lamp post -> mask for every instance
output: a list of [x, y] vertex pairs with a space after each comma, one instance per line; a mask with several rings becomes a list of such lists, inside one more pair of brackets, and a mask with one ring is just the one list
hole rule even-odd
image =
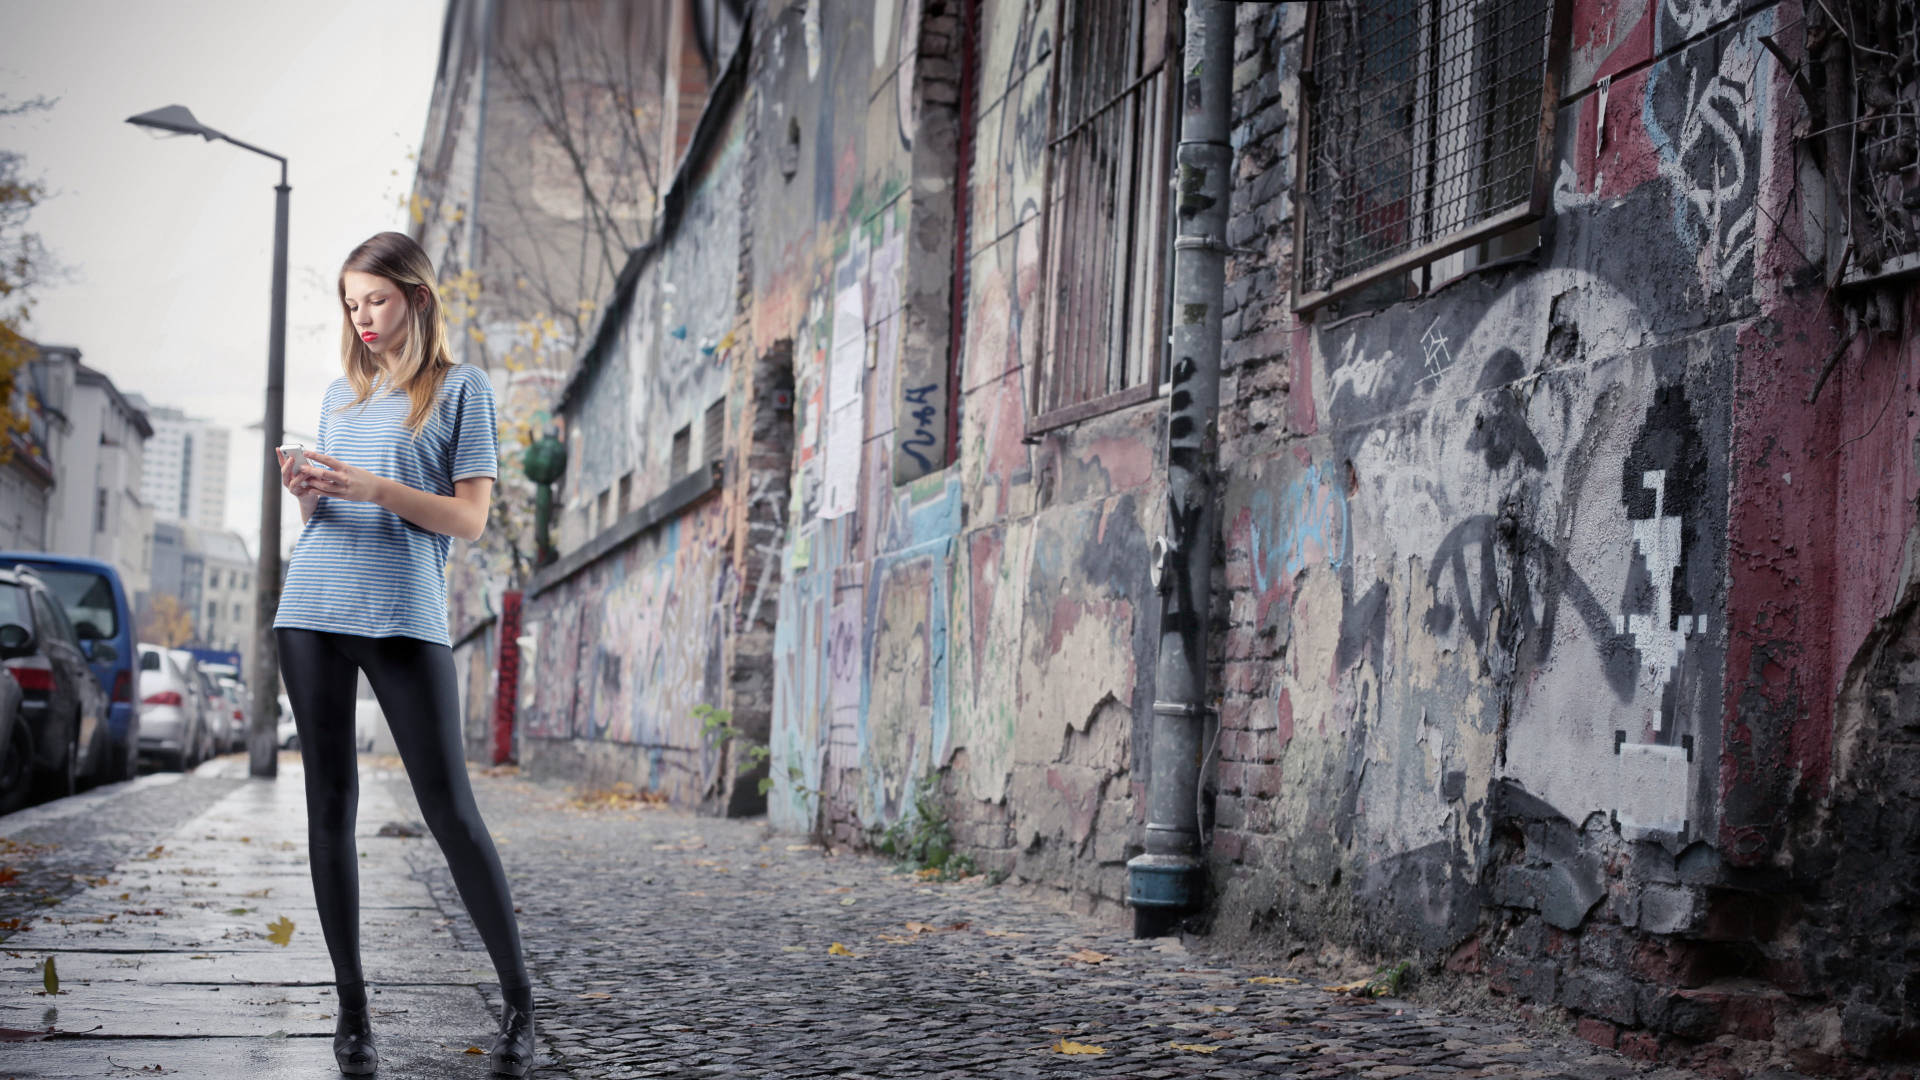
[[283, 423], [289, 190], [286, 158], [221, 133], [198, 122], [185, 106], [172, 105], [128, 118], [130, 124], [175, 134], [199, 135], [208, 141], [219, 139], [280, 162], [280, 181], [276, 188], [276, 214], [265, 412], [262, 424], [265, 450], [256, 578], [257, 597], [253, 655], [249, 670], [254, 700], [248, 743], [251, 777], [277, 777], [277, 714], [279, 673], [276, 643], [272, 629], [281, 587], [280, 533], [281, 487], [276, 448], [281, 443]]

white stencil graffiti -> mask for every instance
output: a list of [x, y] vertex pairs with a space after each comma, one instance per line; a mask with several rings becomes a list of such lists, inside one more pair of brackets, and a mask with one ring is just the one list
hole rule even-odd
[[1436, 376], [1452, 364], [1452, 360], [1447, 345], [1448, 339], [1438, 333], [1438, 324], [1434, 323], [1421, 339], [1426, 370], [1429, 377]]
[[1656, 88], [1650, 87], [1643, 121], [1657, 151], [1660, 171], [1673, 187], [1677, 226], [1686, 239], [1698, 247], [1707, 281], [1715, 288], [1726, 288], [1754, 257], [1757, 192], [1752, 164], [1761, 128], [1763, 103], [1755, 93], [1762, 52], [1756, 38], [1764, 30], [1753, 22], [1727, 42], [1715, 71], [1687, 67], [1686, 112], [1677, 132], [1664, 129], [1656, 113]]
[[1665, 470], [1644, 471], [1641, 486], [1653, 493], [1654, 509], [1652, 517], [1633, 521], [1634, 540], [1654, 584], [1653, 612], [1628, 612], [1621, 617], [1619, 631], [1632, 638], [1641, 658], [1642, 691], [1654, 705], [1654, 730], [1659, 733], [1664, 727], [1658, 704], [1664, 688], [1682, 658], [1688, 633], [1707, 630], [1707, 618], [1684, 614], [1674, 617], [1671, 583], [1682, 556], [1682, 518], [1665, 514]]

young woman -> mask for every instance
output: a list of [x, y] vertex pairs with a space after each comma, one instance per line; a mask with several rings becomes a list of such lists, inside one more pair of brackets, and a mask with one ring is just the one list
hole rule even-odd
[[433, 267], [419, 245], [402, 233], [384, 231], [359, 245], [347, 257], [337, 283], [343, 310], [343, 375], [329, 386], [318, 422], [318, 447], [306, 464], [280, 454], [283, 483], [299, 500], [305, 527], [290, 558], [274, 627], [305, 768], [312, 881], [340, 998], [333, 1052], [343, 1074], [372, 1075], [379, 1064], [360, 961], [357, 862], [354, 834], [357, 776], [354, 733], [356, 676], [364, 671], [391, 728], [419, 806], [451, 869], [452, 877], [495, 966], [505, 1002], [501, 1026], [490, 1052], [494, 1073], [524, 1077], [535, 1058], [532, 995], [507, 880], [465, 773], [457, 681], [449, 645], [444, 573], [452, 536], [476, 540], [486, 525], [497, 464], [496, 417], [490, 382], [482, 370], [451, 361]]

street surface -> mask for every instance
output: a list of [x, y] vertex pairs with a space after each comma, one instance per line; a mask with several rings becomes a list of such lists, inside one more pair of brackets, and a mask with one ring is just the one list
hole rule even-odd
[[[1364, 1000], [1190, 952], [1176, 941], [1144, 941], [985, 879], [929, 883], [878, 858], [828, 852], [755, 821], [707, 819], [622, 796], [587, 797], [476, 768], [474, 784], [513, 884], [536, 986], [544, 1058], [534, 1076], [584, 1078], [677, 1077], [1494, 1077], [1688, 1080], [1694, 1073], [1633, 1062], [1586, 1044], [1388, 999]], [[256, 1080], [333, 1077], [331, 973], [310, 895], [298, 754], [284, 754], [279, 781], [247, 781], [243, 754], [220, 759], [189, 775], [157, 774], [0, 818], [0, 863], [17, 871], [1, 893], [0, 980], [0, 1026], [54, 1035], [0, 1049], [0, 1076], [46, 1078], [172, 1075]], [[482, 1077], [499, 1003], [492, 972], [430, 837], [381, 835], [418, 829], [418, 810], [395, 758], [363, 757], [359, 826], [365, 955], [385, 1078]], [[56, 960], [59, 996], [44, 993], [47, 958]], [[281, 918], [293, 923], [285, 946], [269, 936]]]

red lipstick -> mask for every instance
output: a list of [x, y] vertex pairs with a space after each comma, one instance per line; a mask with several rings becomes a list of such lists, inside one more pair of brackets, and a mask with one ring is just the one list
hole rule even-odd
[[377, 333], [369, 331], [361, 334], [363, 341], [370, 342], [378, 337]]

